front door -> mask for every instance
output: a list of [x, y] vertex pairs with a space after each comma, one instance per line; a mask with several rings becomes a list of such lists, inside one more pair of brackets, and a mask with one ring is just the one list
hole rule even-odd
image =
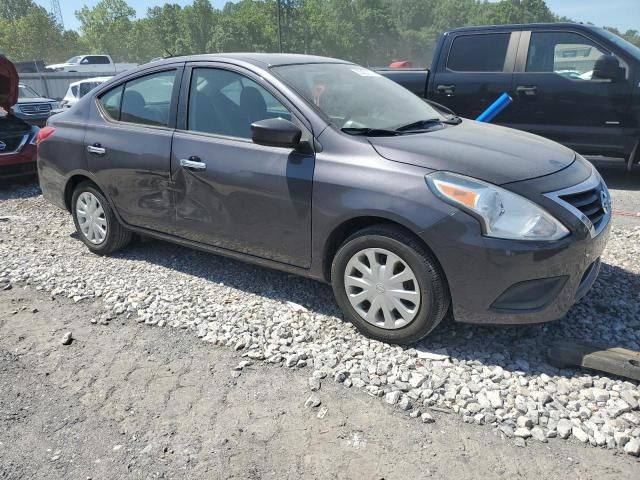
[[170, 186], [170, 156], [173, 133], [172, 117], [175, 118], [175, 106], [177, 102], [177, 69], [170, 69], [141, 76], [122, 83], [99, 96], [92, 110], [91, 117], [86, 128], [85, 145], [88, 168], [109, 197], [123, 220], [131, 225], [169, 233], [173, 232], [175, 221], [175, 211], [172, 192]]
[[214, 66], [195, 66], [187, 70], [184, 83], [189, 91], [181, 99], [181, 123], [174, 137], [171, 159], [171, 169], [176, 195], [177, 228], [180, 236], [202, 243], [306, 268], [311, 263], [311, 202], [314, 156], [310, 149], [304, 152], [288, 148], [261, 146], [251, 142], [251, 123], [262, 119], [280, 117], [296, 122], [303, 128], [303, 137], [311, 138], [310, 132], [284, 104], [286, 100], [278, 97], [249, 72]]
[[595, 63], [600, 56], [610, 53], [607, 49], [581, 33], [569, 31], [534, 31], [522, 33], [521, 42], [512, 89], [515, 127], [555, 140], [583, 153], [614, 152], [619, 149], [622, 155], [626, 146], [620, 140], [623, 136], [623, 129], [631, 127], [629, 118], [632, 87], [629, 78], [614, 81], [592, 78]]

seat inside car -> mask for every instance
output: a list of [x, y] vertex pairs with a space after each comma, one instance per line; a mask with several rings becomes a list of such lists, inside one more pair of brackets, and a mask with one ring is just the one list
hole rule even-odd
[[148, 107], [142, 94], [134, 90], [125, 90], [122, 104], [121, 121], [147, 124], [160, 125], [164, 123], [162, 116], [157, 110]]

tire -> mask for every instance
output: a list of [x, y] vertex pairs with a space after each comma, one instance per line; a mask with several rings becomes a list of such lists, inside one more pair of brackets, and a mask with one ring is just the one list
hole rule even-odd
[[[78, 234], [83, 243], [94, 253], [101, 255], [106, 255], [121, 249], [130, 243], [132, 237], [132, 233], [120, 224], [107, 200], [97, 186], [91, 182], [86, 181], [80, 183], [74, 190], [71, 203], [73, 220]], [[83, 219], [87, 219], [82, 213], [81, 204], [84, 201], [92, 197], [96, 200], [100, 208], [96, 209], [95, 222], [105, 226], [104, 231], [104, 238], [92, 235], [91, 231], [86, 233], [87, 227], [80, 224], [86, 225]], [[94, 230], [95, 234], [99, 230]]]
[[[423, 243], [413, 235], [397, 227], [382, 224], [365, 228], [347, 238], [338, 250], [332, 262], [331, 281], [335, 297], [347, 320], [353, 323], [359, 331], [374, 339], [395, 344], [412, 344], [427, 336], [445, 317], [451, 301], [447, 283], [439, 263]], [[376, 265], [385, 263], [385, 271], [399, 279], [412, 278], [401, 283], [387, 278], [376, 282], [375, 267], [367, 270], [367, 262], [371, 268], [372, 263]], [[402, 299], [398, 304], [398, 293], [403, 296], [408, 296], [411, 300]], [[359, 273], [365, 281], [360, 287]], [[364, 297], [364, 302], [354, 306]], [[364, 284], [370, 284], [372, 288], [368, 288]]]

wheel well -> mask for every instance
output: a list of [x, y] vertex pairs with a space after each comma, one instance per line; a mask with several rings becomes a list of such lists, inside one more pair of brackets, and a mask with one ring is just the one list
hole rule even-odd
[[338, 249], [347, 238], [358, 231], [371, 226], [384, 224], [396, 227], [415, 237], [428, 248], [424, 241], [408, 228], [398, 223], [382, 217], [368, 216], [351, 219], [343, 223], [333, 230], [325, 246], [323, 259], [323, 276], [327, 282], [331, 282], [331, 269], [333, 260]]
[[66, 207], [69, 212], [71, 212], [71, 204], [73, 193], [77, 185], [83, 181], [87, 181], [91, 182], [91, 179], [86, 176], [82, 175], [73, 175], [68, 181], [65, 188], [64, 197]]

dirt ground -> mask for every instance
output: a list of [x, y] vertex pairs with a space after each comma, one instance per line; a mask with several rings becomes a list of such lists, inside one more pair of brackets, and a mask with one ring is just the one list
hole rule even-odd
[[[327, 478], [364, 479], [431, 478], [446, 479], [505, 478], [638, 479], [640, 461], [629, 456], [555, 439], [546, 444], [530, 441], [526, 448], [516, 447], [513, 441], [499, 438], [488, 428], [463, 424], [458, 417], [435, 412], [435, 424], [422, 424], [360, 391], [350, 390], [328, 379], [322, 382], [320, 408], [304, 407], [308, 394], [308, 368], [297, 371], [262, 365], [247, 366], [240, 374], [233, 369], [242, 359], [229, 349], [212, 346], [184, 332], [136, 324], [135, 320], [115, 320], [107, 326], [89, 323], [99, 304], [58, 299], [16, 284], [11, 290], [0, 291], [0, 479], [117, 479], [124, 478], [273, 479]], [[67, 331], [73, 332], [74, 342], [66, 347], [60, 341]]]

